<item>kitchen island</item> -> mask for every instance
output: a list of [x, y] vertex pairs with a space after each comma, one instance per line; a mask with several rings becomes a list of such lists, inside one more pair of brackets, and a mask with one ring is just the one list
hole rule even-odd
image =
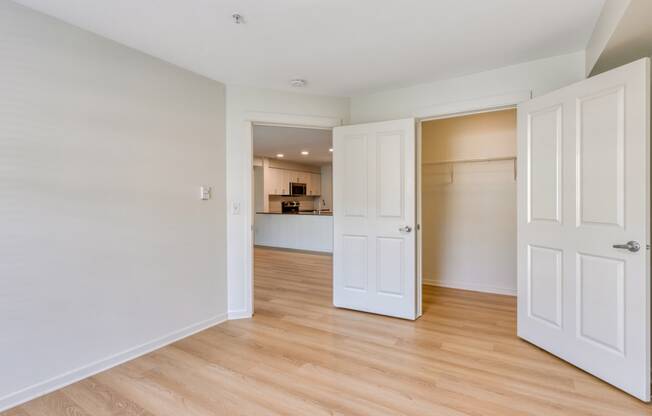
[[296, 213], [266, 212], [256, 213], [254, 224], [254, 245], [331, 253], [333, 249], [333, 223], [332, 212], [309, 211]]

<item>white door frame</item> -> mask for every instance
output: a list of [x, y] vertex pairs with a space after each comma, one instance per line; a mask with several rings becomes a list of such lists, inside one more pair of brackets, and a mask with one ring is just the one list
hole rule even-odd
[[422, 159], [422, 123], [428, 121], [439, 119], [458, 117], [466, 115], [503, 110], [516, 107], [519, 103], [532, 99], [532, 92], [528, 90], [503, 95], [487, 97], [474, 100], [464, 101], [429, 107], [415, 111], [415, 116], [417, 124], [417, 141], [416, 146], [417, 164], [416, 181], [417, 185], [416, 216], [418, 225], [416, 238], [417, 268], [417, 316], [422, 315], [422, 286], [423, 282], [422, 269], [422, 233], [421, 229], [422, 221], [422, 169], [421, 165]]
[[254, 244], [253, 231], [253, 220], [255, 213], [255, 205], [253, 199], [253, 177], [252, 173], [253, 159], [253, 125], [269, 125], [289, 127], [306, 128], [329, 129], [342, 125], [342, 120], [337, 118], [274, 113], [250, 112], [245, 115], [243, 126], [244, 131], [243, 138], [245, 142], [247, 158], [243, 166], [242, 174], [246, 188], [244, 194], [243, 207], [245, 232], [244, 263], [244, 282], [246, 310], [242, 317], [251, 317], [254, 311], [253, 298], [253, 250]]

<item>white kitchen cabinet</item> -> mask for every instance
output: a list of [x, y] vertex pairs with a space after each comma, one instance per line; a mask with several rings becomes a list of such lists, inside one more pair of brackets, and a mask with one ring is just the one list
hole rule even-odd
[[281, 195], [286, 195], [290, 193], [289, 184], [291, 181], [291, 174], [288, 170], [279, 169], [280, 173], [280, 185], [279, 183]]
[[273, 195], [285, 195], [289, 193], [289, 185], [292, 176], [291, 172], [284, 169], [269, 168], [268, 173], [269, 187], [265, 186], [268, 191], [268, 194]]
[[265, 186], [267, 191], [270, 195], [278, 195], [280, 192], [280, 182], [279, 178], [281, 173], [276, 169], [268, 169], [268, 174], [266, 178], [266, 182]]
[[313, 196], [320, 196], [321, 194], [321, 175], [319, 174], [311, 173], [310, 176], [310, 180], [308, 183], [308, 195]]
[[264, 179], [264, 186], [265, 194], [268, 195], [274, 195], [276, 192], [276, 188], [275, 177], [272, 173], [272, 169], [265, 169], [263, 177]]
[[310, 177], [310, 172], [293, 171], [293, 182], [308, 184]]
[[267, 177], [266, 178], [265, 188], [268, 195], [287, 195], [290, 193], [289, 184], [293, 182], [296, 183], [303, 183], [307, 185], [307, 195], [319, 196], [321, 191], [321, 174], [277, 168], [269, 168]]

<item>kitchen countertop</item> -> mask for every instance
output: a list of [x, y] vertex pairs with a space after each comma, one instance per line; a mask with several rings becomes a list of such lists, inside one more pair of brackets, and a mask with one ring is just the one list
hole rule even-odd
[[265, 214], [282, 215], [286, 215], [290, 216], [294, 215], [323, 216], [332, 216], [334, 212], [330, 211], [324, 211], [320, 212], [316, 211], [301, 211], [298, 213], [293, 213], [271, 212], [258, 212], [255, 214]]

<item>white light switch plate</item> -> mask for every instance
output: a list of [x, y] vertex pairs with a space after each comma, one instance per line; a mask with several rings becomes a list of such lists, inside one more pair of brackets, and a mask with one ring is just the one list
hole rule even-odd
[[209, 186], [201, 186], [200, 189], [200, 199], [203, 200], [209, 200], [211, 197], [211, 187]]

